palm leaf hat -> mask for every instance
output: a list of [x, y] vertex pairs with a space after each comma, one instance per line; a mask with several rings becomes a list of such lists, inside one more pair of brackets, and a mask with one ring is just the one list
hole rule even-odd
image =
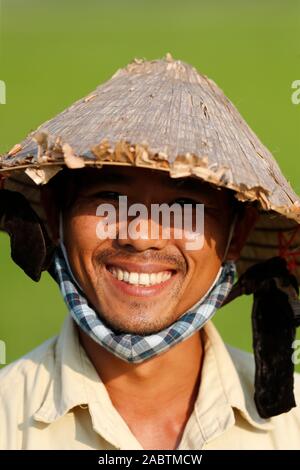
[[150, 61], [136, 59], [115, 73], [112, 78], [28, 135], [22, 142], [0, 157], [0, 227], [10, 233], [12, 257], [32, 279], [38, 280], [42, 271], [48, 269], [52, 258], [53, 246], [40, 200], [41, 187], [49, 182], [62, 168], [77, 169], [86, 167], [101, 168], [105, 165], [124, 165], [168, 171], [171, 178], [191, 176], [231, 191], [239, 202], [256, 205], [259, 216], [236, 263], [238, 279], [225, 303], [242, 294], [254, 294], [254, 300], [252, 312], [253, 340], [256, 367], [255, 378], [255, 400], [259, 414], [263, 417], [269, 417], [287, 411], [294, 406], [292, 348], [296, 327], [299, 323], [300, 241], [300, 201], [270, 152], [252, 131], [234, 106], [215, 83], [188, 64], [167, 55], [163, 59]]

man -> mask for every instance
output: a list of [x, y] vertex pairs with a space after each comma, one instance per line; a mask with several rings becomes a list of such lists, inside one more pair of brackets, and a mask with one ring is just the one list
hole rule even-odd
[[[0, 375], [0, 448], [9, 449], [278, 449], [298, 448], [300, 444], [299, 377], [293, 378], [292, 346], [299, 317], [296, 246], [300, 217], [299, 201], [272, 158], [215, 84], [183, 62], [175, 61], [168, 55], [164, 60], [148, 62], [135, 61], [91, 94], [48, 123], [2, 158], [2, 227], [11, 234], [13, 259], [36, 281], [47, 268], [58, 284], [70, 313], [59, 336], [47, 342], [15, 363], [3, 369]], [[254, 294], [253, 323], [255, 363], [251, 355], [225, 346], [210, 319], [217, 309], [241, 293]], [[162, 207], [162, 218], [155, 218], [152, 208]], [[236, 264], [241, 275], [233, 287]], [[286, 243], [282, 230], [293, 235]], [[29, 177], [42, 187], [31, 186]], [[197, 225], [198, 215], [204, 224]], [[121, 211], [126, 200], [126, 213]], [[204, 206], [204, 218], [199, 210]]]

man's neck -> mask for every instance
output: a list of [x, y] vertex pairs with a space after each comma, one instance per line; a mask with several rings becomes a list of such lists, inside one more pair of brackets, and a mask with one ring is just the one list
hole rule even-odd
[[105, 385], [113, 404], [132, 430], [138, 435], [139, 424], [149, 429], [159, 427], [166, 429], [165, 433], [169, 433], [175, 439], [177, 433], [177, 441], [181, 436], [189, 417], [192, 412], [199, 388], [203, 352], [200, 332], [173, 347], [164, 353], [139, 364], [128, 363], [118, 358], [96, 343], [87, 335], [80, 330], [80, 340], [85, 350], [101, 379]]

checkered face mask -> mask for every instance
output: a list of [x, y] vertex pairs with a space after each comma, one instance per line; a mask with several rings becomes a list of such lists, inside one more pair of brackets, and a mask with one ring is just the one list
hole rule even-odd
[[103, 323], [100, 315], [89, 304], [84, 294], [76, 280], [71, 270], [64, 245], [57, 249], [54, 259], [53, 275], [59, 285], [64, 299], [72, 317], [81, 329], [91, 337], [94, 341], [102, 346], [107, 350], [126, 362], [139, 363], [166, 351], [180, 342], [188, 338], [203, 327], [221, 305], [229, 293], [233, 284], [236, 268], [234, 261], [224, 261], [210, 289], [200, 300], [168, 327], [157, 333], [144, 336], [136, 334], [117, 333]]

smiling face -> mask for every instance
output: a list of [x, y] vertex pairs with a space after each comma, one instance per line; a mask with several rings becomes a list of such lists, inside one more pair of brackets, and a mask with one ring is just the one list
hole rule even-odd
[[[63, 214], [64, 224], [64, 241], [73, 273], [84, 291], [88, 300], [108, 326], [117, 331], [139, 334], [150, 334], [164, 329], [175, 321], [208, 291], [220, 268], [228, 237], [229, 228], [233, 215], [232, 197], [229, 190], [217, 188], [193, 178], [171, 178], [167, 172], [140, 168], [107, 166], [100, 170], [88, 169], [72, 172], [72, 177], [66, 180], [68, 185], [64, 192], [71, 195], [69, 204], [66, 200]], [[151, 205], [165, 203], [169, 205], [176, 203], [204, 204], [204, 243], [201, 249], [186, 249], [187, 235], [183, 229], [181, 238], [175, 238], [172, 223], [169, 238], [163, 238], [160, 226], [159, 237], [153, 237], [149, 228], [154, 222], [149, 215], [145, 225], [141, 224], [138, 238], [127, 233], [126, 237], [120, 238], [120, 225], [117, 220], [115, 238], [98, 239], [97, 228], [100, 218], [96, 214], [99, 204], [110, 203], [119, 211], [119, 195], [127, 196], [128, 206], [135, 203], [142, 203], [151, 215]], [[238, 256], [239, 244], [228, 252], [232, 259]]]

